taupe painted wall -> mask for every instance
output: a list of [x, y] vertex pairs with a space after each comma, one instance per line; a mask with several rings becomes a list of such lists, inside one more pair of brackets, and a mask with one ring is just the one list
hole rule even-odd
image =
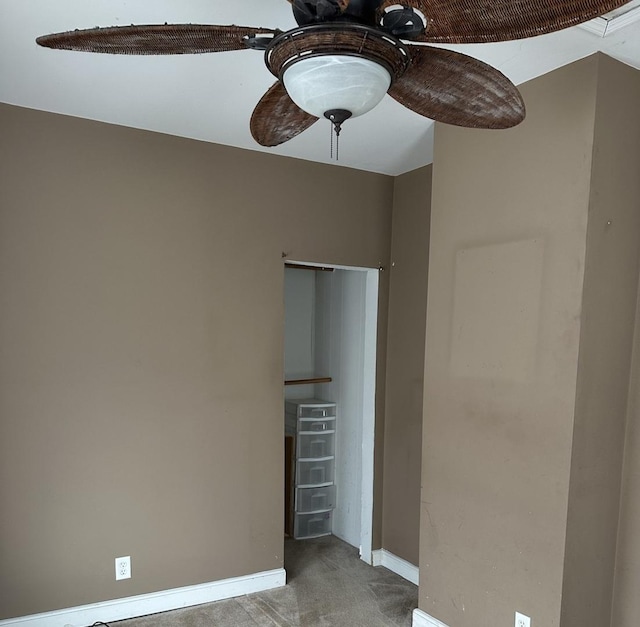
[[630, 392], [624, 463], [624, 473], [616, 565], [613, 617], [610, 627], [636, 627], [640, 613], [640, 596], [638, 592], [640, 587], [640, 523], [640, 288], [637, 306], [636, 325]]
[[452, 627], [493, 627], [513, 624], [515, 609], [532, 617], [534, 626], [559, 626], [575, 397], [595, 109], [597, 59], [591, 58], [526, 84], [522, 89], [528, 111], [527, 120], [517, 128], [502, 132], [469, 131], [441, 125], [436, 127], [427, 321], [420, 566], [420, 608]]
[[[389, 261], [393, 180], [387, 177], [223, 147], [2, 105], [0, 111], [0, 484], [0, 619], [225, 578], [282, 567], [283, 540], [282, 499], [283, 250], [295, 259], [376, 267]], [[387, 278], [383, 275], [381, 287], [378, 435], [383, 433], [386, 334]], [[114, 557], [132, 555], [132, 580], [114, 582]], [[380, 543], [381, 512], [378, 505], [374, 542]], [[381, 475], [377, 475], [377, 495], [382, 491]]]
[[[420, 565], [421, 569], [420, 608], [453, 627], [492, 627], [512, 624], [515, 610], [531, 616], [534, 626], [610, 625], [623, 450], [640, 249], [640, 194], [639, 73], [603, 56], [593, 56], [522, 86], [528, 112], [526, 123], [510, 131], [489, 134], [440, 126], [436, 129], [427, 323]], [[619, 576], [622, 605], [630, 605], [631, 583], [638, 584], [638, 570]]]
[[428, 166], [395, 178], [392, 232], [392, 263], [390, 269], [390, 302], [389, 307], [385, 426], [384, 477], [383, 548], [417, 566], [419, 558], [420, 494], [424, 352], [426, 313], [432, 167]]
[[[613, 617], [611, 627], [637, 627], [640, 614], [640, 393], [640, 301], [637, 302], [634, 347], [634, 360], [630, 380], [628, 415], [624, 461], [624, 476], [619, 530]], [[640, 108], [640, 80], [635, 72], [623, 66], [615, 66], [609, 74], [611, 81], [615, 80], [613, 91], [607, 95], [606, 105], [614, 111], [606, 123], [611, 135], [617, 142], [614, 151], [607, 142], [607, 150], [603, 154], [609, 167], [624, 176], [624, 185], [618, 193], [626, 203], [636, 222], [628, 227], [636, 230], [632, 233], [637, 237], [640, 227], [637, 222], [640, 216], [640, 122], [637, 115]], [[618, 273], [625, 277], [629, 269], [618, 268]], [[620, 324], [616, 316], [614, 324]], [[628, 225], [624, 221], [622, 228]]]
[[[613, 589], [631, 357], [633, 343], [640, 244], [640, 72], [601, 54], [598, 59], [598, 80], [590, 202], [588, 210], [587, 257], [584, 286], [577, 388], [562, 605], [562, 627], [581, 627], [585, 625], [608, 625], [612, 614]], [[629, 626], [640, 623], [637, 614]], [[621, 623], [614, 621], [611, 627], [621, 627]]]

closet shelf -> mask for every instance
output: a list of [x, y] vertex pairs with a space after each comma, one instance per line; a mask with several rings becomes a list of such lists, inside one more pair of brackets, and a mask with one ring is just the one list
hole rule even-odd
[[332, 382], [332, 377], [314, 377], [316, 378], [293, 379], [285, 380], [285, 386], [296, 385], [301, 385], [321, 383], [328, 383]]

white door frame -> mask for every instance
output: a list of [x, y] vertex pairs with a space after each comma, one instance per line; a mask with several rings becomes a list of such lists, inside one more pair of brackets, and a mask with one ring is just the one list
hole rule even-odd
[[364, 368], [362, 398], [363, 402], [362, 429], [362, 491], [360, 545], [360, 558], [368, 564], [372, 564], [372, 543], [374, 492], [374, 470], [376, 399], [377, 343], [379, 288], [379, 268], [373, 268], [330, 264], [286, 259], [287, 264], [329, 268], [342, 270], [366, 272], [364, 336]]
[[360, 558], [368, 564], [372, 564], [372, 543], [373, 521], [374, 491], [374, 461], [375, 439], [376, 397], [377, 343], [378, 313], [379, 270], [366, 270], [364, 346], [363, 409], [362, 438], [362, 497]]

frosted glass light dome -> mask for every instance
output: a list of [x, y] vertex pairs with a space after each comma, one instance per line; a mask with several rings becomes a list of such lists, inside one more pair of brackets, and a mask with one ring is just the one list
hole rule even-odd
[[338, 109], [349, 111], [355, 118], [373, 109], [383, 98], [392, 83], [390, 73], [380, 64], [364, 58], [346, 55], [321, 55], [298, 60], [285, 70], [283, 78], [284, 85], [290, 97], [301, 109], [319, 118], [323, 117], [325, 112]]

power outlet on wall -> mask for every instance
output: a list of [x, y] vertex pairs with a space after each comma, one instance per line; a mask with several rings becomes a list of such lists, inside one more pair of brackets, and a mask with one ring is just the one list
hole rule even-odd
[[516, 611], [515, 616], [515, 627], [531, 627], [531, 621], [530, 617], [524, 615]]
[[131, 578], [131, 556], [121, 557], [115, 558], [115, 580], [121, 580]]

